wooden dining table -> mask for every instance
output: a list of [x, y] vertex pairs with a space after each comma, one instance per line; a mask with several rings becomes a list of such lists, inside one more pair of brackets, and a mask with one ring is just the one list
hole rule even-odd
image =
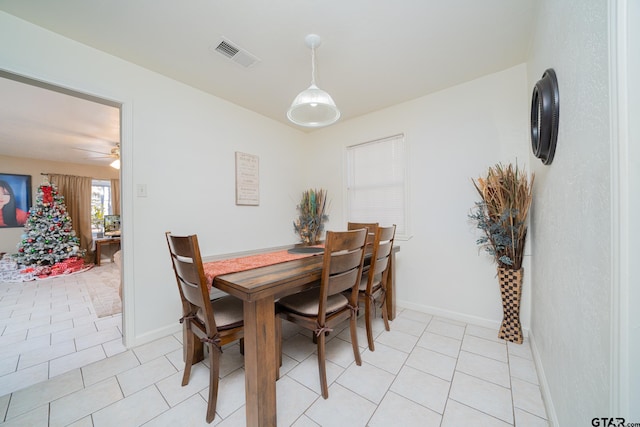
[[[244, 314], [244, 352], [246, 407], [246, 427], [277, 427], [276, 406], [276, 374], [279, 357], [277, 353], [276, 330], [274, 306], [276, 300], [282, 297], [318, 286], [321, 277], [323, 256], [307, 257], [233, 273], [216, 276], [213, 280], [212, 286], [243, 300]], [[390, 321], [395, 317], [395, 254], [400, 248], [394, 247], [391, 258], [387, 287], [387, 296], [386, 300]]]

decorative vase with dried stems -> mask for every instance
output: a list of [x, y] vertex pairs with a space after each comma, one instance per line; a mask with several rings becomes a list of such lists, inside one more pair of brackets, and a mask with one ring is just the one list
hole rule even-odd
[[527, 233], [527, 217], [532, 200], [533, 174], [529, 177], [526, 172], [513, 165], [496, 164], [488, 170], [486, 176], [477, 178], [473, 183], [480, 196], [481, 200], [476, 203], [469, 216], [483, 233], [477, 241], [478, 245], [489, 253], [497, 264], [503, 308], [503, 319], [498, 336], [503, 339], [517, 343], [522, 343], [523, 339], [519, 313], [522, 288], [522, 264]]
[[315, 245], [319, 242], [321, 234], [324, 229], [324, 222], [329, 219], [326, 213], [327, 205], [326, 190], [322, 189], [310, 189], [303, 192], [300, 203], [297, 207], [299, 214], [298, 218], [293, 223], [295, 232], [298, 233], [303, 244], [308, 245]]

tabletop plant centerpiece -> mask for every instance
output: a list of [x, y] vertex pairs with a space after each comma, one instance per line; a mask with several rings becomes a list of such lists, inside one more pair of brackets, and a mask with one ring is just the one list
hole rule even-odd
[[489, 253], [497, 264], [503, 309], [503, 318], [498, 337], [516, 343], [522, 343], [523, 339], [519, 315], [523, 273], [522, 264], [527, 233], [527, 217], [532, 200], [533, 174], [530, 179], [525, 172], [510, 164], [506, 167], [500, 164], [489, 168], [487, 175], [472, 181], [481, 198], [476, 204], [469, 216], [484, 234], [477, 241], [478, 245]]
[[326, 190], [322, 189], [308, 189], [302, 193], [302, 197], [298, 206], [299, 216], [293, 223], [295, 232], [299, 235], [303, 244], [311, 246], [319, 243], [321, 234], [324, 229], [324, 222], [329, 219], [326, 211], [327, 205]]

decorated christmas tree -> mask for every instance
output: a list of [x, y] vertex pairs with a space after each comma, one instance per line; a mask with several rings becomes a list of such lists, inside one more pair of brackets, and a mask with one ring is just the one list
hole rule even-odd
[[44, 183], [39, 187], [35, 204], [29, 209], [29, 216], [25, 225], [25, 232], [21, 241], [18, 245], [18, 252], [16, 261], [20, 264], [26, 266], [50, 266], [73, 257], [80, 257], [85, 254], [79, 247], [79, 241], [72, 227], [72, 221], [66, 210], [63, 196], [59, 194], [54, 184]]

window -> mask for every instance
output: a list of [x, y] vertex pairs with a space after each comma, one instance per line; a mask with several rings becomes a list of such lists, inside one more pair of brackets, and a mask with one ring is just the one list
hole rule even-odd
[[103, 232], [104, 222], [104, 216], [112, 214], [113, 210], [111, 204], [111, 188], [110, 181], [106, 180], [92, 180], [91, 214], [92, 234]]
[[347, 147], [347, 215], [348, 221], [357, 222], [377, 222], [384, 227], [396, 224], [396, 237], [401, 238], [409, 238], [409, 224], [407, 212], [406, 148], [403, 133], [394, 136]]

